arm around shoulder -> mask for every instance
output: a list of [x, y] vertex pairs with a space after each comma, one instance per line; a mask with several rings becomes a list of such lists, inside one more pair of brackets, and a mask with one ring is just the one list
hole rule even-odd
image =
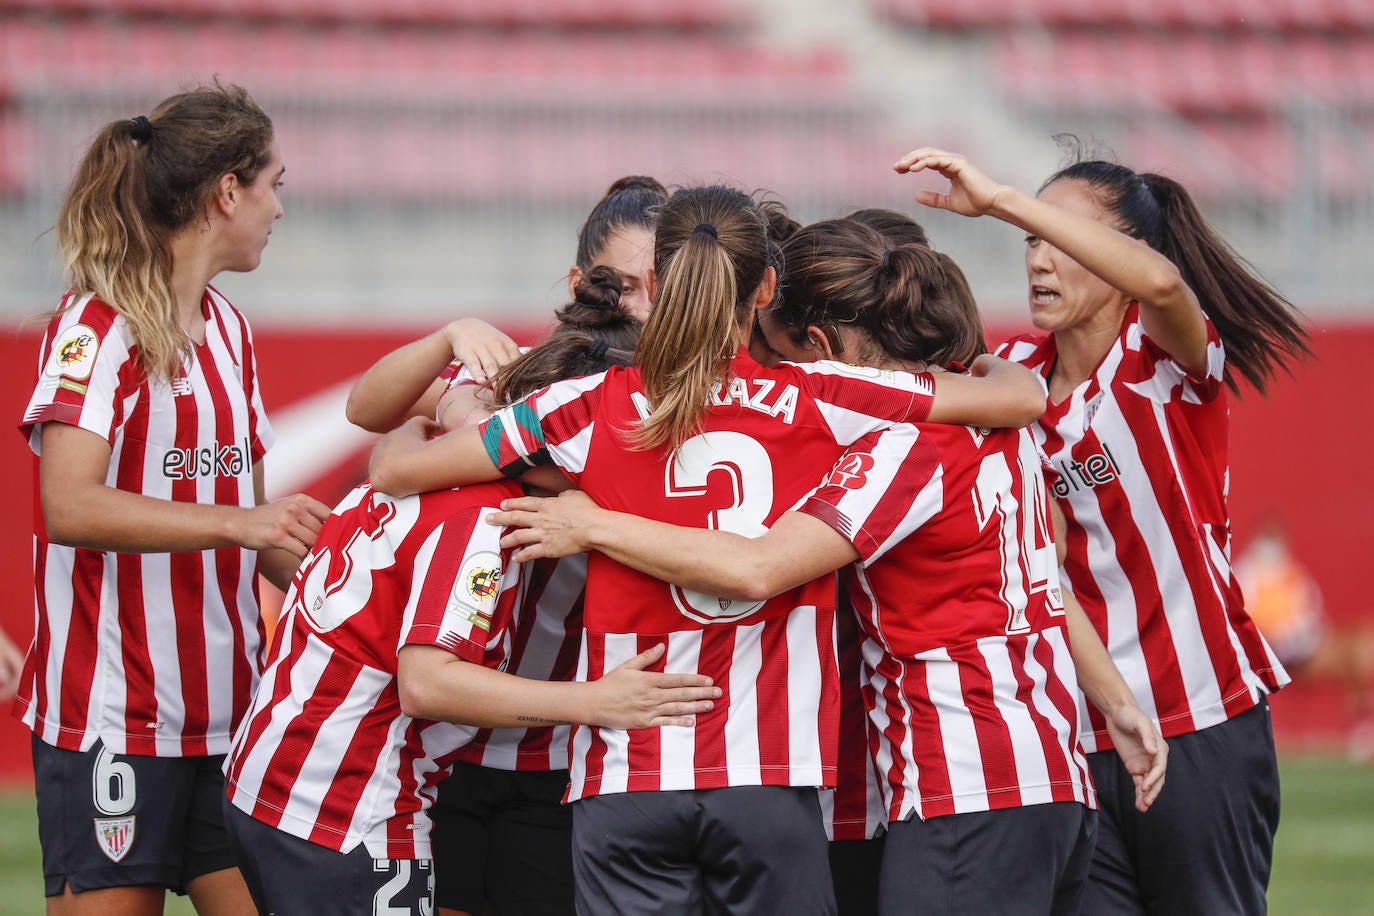
[[968, 375], [940, 372], [932, 373], [936, 384], [936, 395], [928, 420], [934, 422], [989, 428], [1019, 428], [1032, 423], [1043, 414], [1046, 406], [1046, 391], [1042, 380], [1031, 370], [1003, 359], [985, 354], [975, 360]]

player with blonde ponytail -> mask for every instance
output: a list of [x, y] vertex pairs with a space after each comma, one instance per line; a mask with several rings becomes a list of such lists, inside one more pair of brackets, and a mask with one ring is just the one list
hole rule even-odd
[[284, 587], [329, 510], [304, 494], [266, 503], [261, 459], [273, 439], [263, 409], [248, 323], [209, 282], [221, 271], [253, 271], [281, 209], [278, 195], [284, 168], [269, 118], [242, 88], [216, 85], [171, 96], [145, 115], [110, 122], [96, 134], [62, 202], [56, 230], [71, 286], [49, 323], [39, 358], [36, 385], [20, 427], [38, 457], [42, 517], [35, 529], [36, 626], [16, 704], [32, 732], [45, 887], [51, 913], [161, 913], [166, 888], [189, 894], [200, 913], [245, 914], [254, 911], [221, 821], [222, 760], [258, 680], [264, 634], [257, 598], [258, 571]]

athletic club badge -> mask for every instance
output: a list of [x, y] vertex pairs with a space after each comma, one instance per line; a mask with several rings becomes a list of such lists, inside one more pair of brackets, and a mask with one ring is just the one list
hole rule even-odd
[[1104, 392], [1098, 392], [1094, 397], [1087, 402], [1084, 411], [1084, 430], [1086, 430], [1090, 425], [1103, 400]]
[[94, 818], [94, 828], [97, 841], [103, 853], [113, 862], [118, 863], [123, 859], [131, 847], [134, 838], [136, 816], [125, 816], [127, 817]]

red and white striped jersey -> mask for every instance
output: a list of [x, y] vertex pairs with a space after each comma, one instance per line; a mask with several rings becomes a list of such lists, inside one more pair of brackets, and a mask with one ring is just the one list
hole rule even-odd
[[[578, 677], [589, 681], [660, 642], [668, 648], [660, 670], [707, 674], [725, 692], [710, 713], [697, 715], [695, 728], [624, 730], [574, 727], [569, 800], [612, 792], [716, 788], [740, 785], [835, 785], [838, 687], [834, 643], [835, 579], [830, 576], [762, 602], [733, 601], [671, 586], [593, 553], [589, 558], [584, 639]], [[514, 474], [536, 463], [553, 462], [603, 506], [687, 526], [714, 527], [754, 536], [794, 503], [831, 467], [842, 446], [877, 428], [928, 415], [934, 388], [930, 377], [822, 363], [761, 368], [742, 350], [733, 360], [728, 380], [716, 388], [699, 432], [674, 451], [636, 449], [628, 436], [649, 409], [637, 369], [614, 368], [603, 374], [557, 383], [502, 411], [481, 428], [494, 463]]]
[[[111, 752], [163, 756], [200, 756], [224, 753], [256, 686], [264, 635], [257, 596], [256, 552], [236, 547], [180, 553], [119, 553], [63, 546], [48, 541], [41, 512], [34, 511], [36, 626], [15, 709], [41, 740], [64, 749], [85, 750], [100, 739]], [[88, 295], [69, 294], [47, 329], [39, 360], [37, 383], [20, 426], [35, 453], [40, 452], [42, 424], [58, 421], [91, 431], [111, 444], [106, 485], [168, 501], [250, 507], [256, 503], [252, 468], [273, 441], [260, 399], [252, 340], [246, 320], [212, 287], [202, 299], [207, 336], [174, 384], [145, 378], [129, 327], [110, 306]]]
[[229, 801], [258, 820], [292, 835], [346, 853], [362, 842], [374, 858], [429, 858], [429, 820], [425, 812], [460, 748], [477, 730], [471, 727], [411, 718], [401, 711], [397, 684], [398, 652], [406, 645], [438, 646], [469, 662], [497, 669], [508, 659], [511, 615], [517, 604], [519, 569], [498, 546], [502, 530], [483, 520], [503, 499], [521, 492], [513, 483], [499, 482], [393, 499], [362, 485], [337, 506], [293, 580], [259, 691], [235, 738], [226, 766]]
[[[541, 559], [525, 566], [525, 586], [516, 631], [513, 635], [508, 673], [537, 680], [560, 681], [572, 680], [576, 673], [582, 634], [582, 612], [586, 575], [586, 556], [577, 555], [559, 559]], [[517, 729], [483, 729], [459, 751], [458, 760], [500, 770], [541, 771], [567, 769], [570, 727], [564, 726]], [[477, 384], [468, 368], [455, 361], [438, 376], [446, 382], [446, 392], [462, 386]], [[521, 347], [522, 355], [531, 348]]]
[[[541, 559], [521, 565], [524, 584], [511, 636], [510, 657], [506, 672], [523, 677], [551, 681], [572, 681], [576, 675], [582, 636], [582, 613], [585, 590], [587, 559], [584, 554], [557, 559]], [[501, 770], [540, 771], [568, 769], [570, 726], [563, 725], [515, 729], [482, 729], [459, 752], [458, 758], [470, 763]]]
[[837, 772], [835, 789], [820, 791], [821, 810], [829, 840], [864, 840], [873, 838], [885, 828], [887, 817], [879, 776], [869, 751], [867, 701], [868, 680], [863, 668], [863, 632], [847, 593], [841, 588], [836, 617], [836, 641], [840, 678], [839, 695], [840, 699]]
[[1096, 805], [1090, 777], [1078, 740], [1078, 688], [1063, 621], [1054, 550], [1047, 524], [1048, 502], [1037, 453], [1029, 432], [926, 424], [901, 426], [866, 437], [846, 451], [827, 481], [799, 507], [851, 540], [862, 560], [841, 574], [863, 628], [873, 760], [883, 780], [888, 819], [899, 820], [914, 811], [921, 818], [1063, 801]]
[[[1261, 696], [1287, 684], [1289, 677], [1247, 614], [1231, 567], [1227, 443], [1229, 416], [1223, 377], [1224, 350], [1210, 322], [1207, 376], [1195, 378], [1146, 337], [1133, 304], [1117, 339], [1092, 376], [1060, 403], [1051, 403], [1033, 430], [1047, 461], [1047, 480], [1067, 519], [1065, 581], [1084, 608], [1142, 708], [1157, 720], [1165, 737], [1192, 732], [1226, 720], [1254, 706]], [[1048, 337], [1022, 337], [1003, 345], [998, 352], [1048, 377], [1056, 359], [1054, 339]], [[1101, 715], [1090, 707], [1083, 743], [1090, 751], [1111, 748]]]

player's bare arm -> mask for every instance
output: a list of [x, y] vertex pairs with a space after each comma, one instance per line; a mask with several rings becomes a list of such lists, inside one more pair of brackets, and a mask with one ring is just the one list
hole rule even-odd
[[437, 424], [423, 418], [413, 418], [381, 438], [374, 450], [369, 465], [369, 474], [375, 489], [392, 496], [405, 496], [437, 489], [500, 479], [501, 473], [492, 462], [483, 444], [478, 427], [468, 426], [443, 435]]
[[[1139, 706], [1086, 614], [1072, 593], [1066, 589], [1062, 593], [1066, 616], [1066, 625], [1080, 689], [1088, 699], [1104, 715], [1114, 746], [1135, 783], [1135, 807], [1143, 812], [1151, 806], [1163, 787], [1167, 765], [1168, 747], [1157, 726]], [[1050, 514], [1058, 561], [1062, 565], [1066, 556], [1065, 539], [1067, 521], [1061, 507], [1053, 499], [1050, 503]]]
[[1151, 338], [1191, 373], [1205, 374], [1207, 335], [1204, 313], [1195, 295], [1172, 262], [1139, 239], [1135, 239], [1098, 220], [1083, 216], [1007, 185], [996, 183], [958, 154], [927, 147], [910, 152], [893, 166], [896, 171], [907, 174], [929, 169], [951, 180], [949, 193], [922, 190], [915, 197], [922, 205], [970, 216], [990, 215], [1025, 231], [1031, 244], [1051, 244], [1107, 283], [1141, 304], [1141, 321]]
[[1044, 413], [1046, 402], [1045, 389], [1037, 376], [1027, 368], [1000, 358], [984, 354], [974, 361], [969, 376], [946, 372], [933, 372], [937, 393], [928, 419], [933, 422], [988, 428], [1018, 428], [1032, 423]]
[[569, 490], [555, 498], [527, 497], [502, 501], [502, 511], [488, 516], [490, 523], [517, 527], [501, 541], [504, 547], [519, 547], [515, 560], [562, 556], [594, 549], [636, 570], [686, 588], [736, 600], [762, 600], [802, 584], [857, 560], [859, 555], [851, 543], [824, 522], [803, 513], [787, 512], [762, 536], [753, 539], [725, 531], [679, 526], [600, 508], [581, 491]]
[[40, 464], [40, 494], [48, 537], [56, 543], [92, 549], [139, 553], [188, 551], [238, 546], [259, 550], [279, 548], [299, 558], [305, 556], [330, 508], [305, 494], [295, 494], [255, 508], [175, 502], [114, 488], [105, 483], [112, 449], [107, 441], [90, 431], [55, 421], [43, 425]]
[[399, 654], [398, 685], [402, 710], [409, 716], [493, 728], [528, 726], [533, 721], [543, 724], [574, 723], [625, 729], [692, 724], [694, 714], [710, 711], [722, 691], [703, 675], [653, 672], [645, 670], [662, 658], [666, 647], [662, 643], [627, 661], [598, 680], [584, 683], [548, 682], [515, 676], [467, 662], [438, 647], [418, 645], [404, 646]]
[[392, 430], [411, 417], [434, 418], [446, 385], [437, 378], [449, 363], [460, 362], [465, 366], [478, 384], [484, 384], [500, 368], [520, 356], [518, 347], [508, 335], [484, 321], [471, 318], [453, 321], [431, 333], [386, 355], [359, 378], [349, 396], [346, 410], [349, 421], [368, 430], [381, 433]]
[[1086, 697], [1103, 715], [1114, 745], [1135, 785], [1135, 803], [1138, 810], [1147, 811], [1163, 788], [1167, 763], [1168, 747], [1157, 726], [1140, 707], [1106, 650], [1083, 610], [1070, 593], [1064, 592], [1067, 631], [1079, 685]]

